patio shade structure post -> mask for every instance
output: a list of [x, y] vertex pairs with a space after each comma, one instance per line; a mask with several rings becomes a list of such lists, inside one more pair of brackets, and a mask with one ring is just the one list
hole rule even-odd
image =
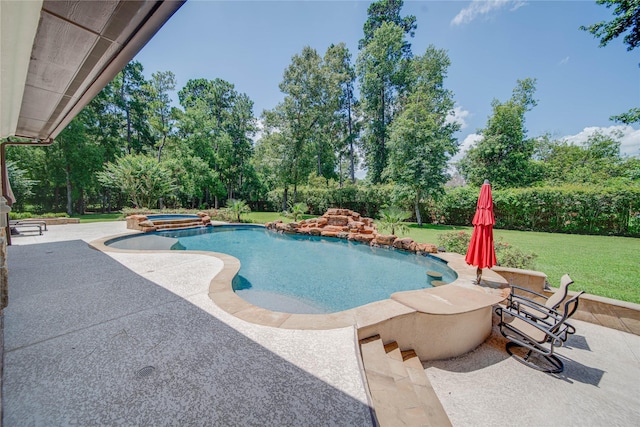
[[472, 223], [474, 227], [470, 243], [465, 258], [467, 264], [477, 267], [477, 271], [476, 284], [480, 284], [481, 277], [483, 268], [491, 268], [497, 264], [494, 245], [493, 232], [493, 227], [495, 223], [493, 208], [493, 203], [490, 184], [488, 180], [485, 180], [482, 186], [478, 200], [477, 207]]

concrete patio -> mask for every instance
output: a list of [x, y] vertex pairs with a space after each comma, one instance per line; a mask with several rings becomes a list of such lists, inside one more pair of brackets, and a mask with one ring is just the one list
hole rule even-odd
[[[31, 232], [14, 237], [8, 251], [9, 279], [9, 304], [5, 311], [5, 357], [2, 406], [4, 425], [372, 425], [358, 354], [355, 332], [352, 327], [321, 331], [280, 329], [248, 323], [219, 309], [208, 296], [208, 284], [223, 264], [212, 257], [181, 252], [158, 254], [104, 253], [89, 248], [86, 242], [127, 231], [124, 222], [54, 225], [41, 236]], [[490, 339], [473, 352], [458, 358], [424, 363], [425, 370], [452, 423], [457, 426], [498, 425], [636, 425], [640, 420], [640, 337], [576, 320], [577, 333], [559, 352], [567, 365], [564, 373], [556, 376], [537, 372], [508, 357], [501, 337], [495, 331]]]

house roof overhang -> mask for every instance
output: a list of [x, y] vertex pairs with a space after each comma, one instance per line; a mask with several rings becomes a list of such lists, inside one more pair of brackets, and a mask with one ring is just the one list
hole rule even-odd
[[119, 0], [75, 1], [33, 0], [27, 1], [1, 0], [0, 5], [0, 139], [13, 136], [39, 140], [49, 140], [56, 137], [64, 128], [115, 76], [141, 49], [186, 0], [149, 1]]

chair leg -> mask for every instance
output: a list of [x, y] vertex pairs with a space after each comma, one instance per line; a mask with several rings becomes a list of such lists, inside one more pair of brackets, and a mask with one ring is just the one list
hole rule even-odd
[[535, 354], [544, 358], [547, 362], [553, 366], [552, 368], [547, 368], [539, 365], [528, 359], [534, 354], [532, 349], [530, 350], [523, 356], [514, 352], [514, 348], [525, 350], [525, 347], [513, 342], [506, 343], [506, 351], [518, 361], [534, 369], [548, 373], [561, 373], [564, 369], [564, 364], [555, 354], [547, 355], [536, 353]]

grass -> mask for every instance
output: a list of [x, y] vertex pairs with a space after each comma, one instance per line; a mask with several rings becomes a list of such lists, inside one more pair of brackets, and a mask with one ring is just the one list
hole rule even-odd
[[[255, 223], [263, 224], [268, 222], [272, 222], [276, 220], [281, 220], [284, 222], [290, 222], [293, 220], [285, 216], [280, 212], [251, 212], [242, 216], [242, 220], [249, 221]], [[307, 219], [317, 217], [317, 215], [302, 214], [302, 219]]]
[[125, 219], [124, 218], [121, 212], [114, 213], [95, 213], [79, 215], [72, 215], [71, 218], [79, 218], [81, 223], [102, 222], [121, 220]]
[[[567, 272], [576, 283], [570, 288], [574, 291], [583, 290], [591, 294], [637, 303], [640, 303], [640, 239], [624, 237], [579, 235], [508, 230], [494, 230], [494, 236], [517, 247], [526, 252], [532, 252], [538, 255], [535, 261], [535, 269], [547, 274], [550, 285], [557, 287], [561, 276]], [[472, 227], [460, 227], [425, 225], [421, 227], [411, 224], [407, 236], [417, 241], [437, 244], [439, 234], [452, 230], [472, 231]]]

